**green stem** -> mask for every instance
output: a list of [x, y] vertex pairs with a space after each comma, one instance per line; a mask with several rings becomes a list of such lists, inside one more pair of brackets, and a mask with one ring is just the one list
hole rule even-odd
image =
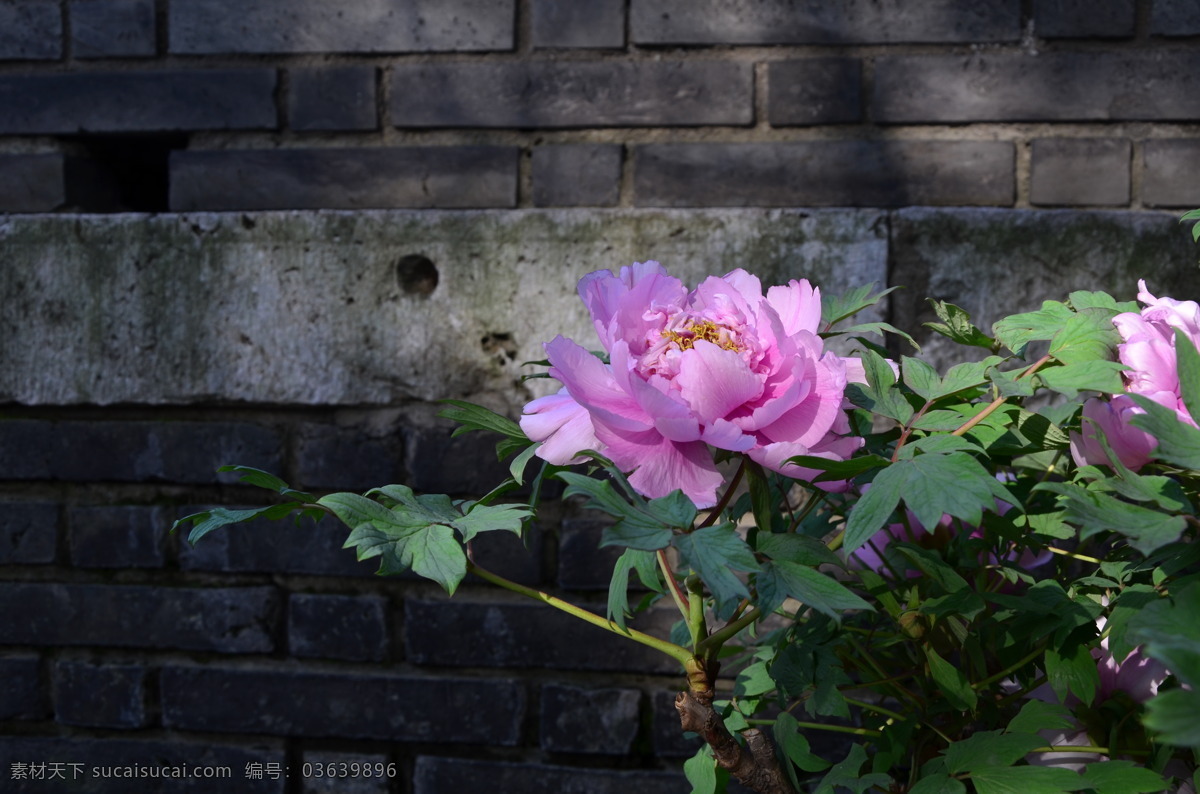
[[482, 568], [469, 560], [467, 566], [468, 572], [510, 591], [523, 595], [558, 609], [593, 625], [652, 648], [671, 657], [686, 666], [694, 657], [691, 651], [675, 644], [643, 633], [631, 628], [622, 628], [614, 622], [583, 608], [543, 592], [514, 582]]
[[[956, 430], [952, 431], [951, 435], [961, 436], [989, 416], [1005, 403], [1007, 398], [1002, 396], [997, 398], [985, 408]], [[1052, 356], [1047, 354], [1035, 362], [1018, 376], [1018, 380], [1032, 374], [1051, 360]]]
[[[883, 732], [864, 728], [857, 728], [846, 726], [827, 724], [797, 721], [797, 725], [801, 728], [815, 729], [863, 736], [878, 737], [882, 736]], [[773, 725], [776, 720], [762, 719], [747, 719], [746, 722], [752, 725]]]
[[1045, 651], [1047, 643], [1043, 642], [1037, 648], [1015, 663], [995, 674], [972, 684], [971, 687], [978, 690], [998, 681], [1008, 677], [1017, 670], [1029, 663], [1033, 661]]
[[888, 679], [892, 688], [911, 701], [919, 706], [923, 705], [922, 699], [894, 679], [890, 679], [879, 664], [870, 654], [858, 639], [851, 634], [846, 634], [846, 638], [854, 650], [878, 677], [882, 679]]
[[856, 706], [865, 710], [885, 715], [899, 721], [903, 721], [907, 719], [904, 715], [881, 706], [850, 698], [845, 696], [845, 700], [847, 704]]
[[1055, 554], [1068, 557], [1092, 564], [1100, 564], [1104, 561], [1097, 558], [1069, 551], [1055, 547], [1047, 546], [1046, 550]]
[[713, 633], [706, 638], [700, 641], [696, 647], [696, 655], [703, 655], [707, 658], [713, 658], [725, 642], [733, 637], [742, 630], [753, 623], [761, 617], [761, 612], [757, 607], [749, 610], [739, 618], [729, 623], [721, 629]]
[[1033, 753], [1062, 752], [1078, 752], [1095, 753], [1101, 755], [1151, 755], [1150, 751], [1120, 749], [1115, 751], [1108, 747], [1092, 745], [1085, 745], [1081, 746], [1073, 745], [1062, 745], [1058, 746], [1048, 746], [1036, 748], [1028, 752]]
[[659, 566], [663, 573], [668, 588], [671, 592], [674, 601], [681, 614], [685, 621], [689, 619], [689, 612], [687, 603], [683, 593], [674, 577], [667, 559], [665, 549], [659, 549], [656, 556]]
[[699, 577], [693, 573], [686, 578], [685, 583], [688, 593], [688, 601], [689, 611], [686, 617], [693, 649], [697, 654], [701, 640], [707, 636], [707, 626], [704, 615], [703, 585]]

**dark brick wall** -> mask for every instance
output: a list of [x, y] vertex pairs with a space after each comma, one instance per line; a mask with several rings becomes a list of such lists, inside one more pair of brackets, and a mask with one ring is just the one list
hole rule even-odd
[[[1188, 207], [1200, 203], [1200, 188], [1163, 172], [1162, 151], [1200, 146], [1200, 12], [1191, 0], [1021, 0], [806, 3], [784, 0], [371, 0], [344, 7], [315, 0], [195, 0], [173, 4], [151, 0], [4, 0], [0, 5], [0, 212], [356, 208], [851, 205]], [[132, 203], [111, 197], [138, 173], [155, 183]], [[1078, 152], [1111, 143], [1098, 162], [1116, 175], [1095, 186], [1096, 165]], [[131, 146], [144, 154], [134, 174], [120, 162]], [[979, 180], [988, 188], [973, 193], [943, 186]], [[766, 165], [735, 181], [747, 158]], [[822, 148], [832, 142], [855, 143], [848, 151]], [[64, 157], [94, 162], [64, 169]]]

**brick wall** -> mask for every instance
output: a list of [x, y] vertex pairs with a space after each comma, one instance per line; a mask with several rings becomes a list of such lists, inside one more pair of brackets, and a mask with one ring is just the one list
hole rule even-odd
[[[228, 767], [237, 792], [683, 792], [678, 765], [695, 747], [680, 735], [670, 700], [679, 676], [651, 654], [472, 581], [452, 601], [418, 579], [381, 580], [340, 546], [345, 534], [333, 524], [262, 524], [216, 534], [192, 550], [164, 528], [197, 506], [259, 504], [262, 496], [213, 471], [230, 461], [267, 468], [303, 488], [361, 490], [387, 481], [464, 495], [492, 483], [497, 471], [462, 464], [489, 455], [487, 439], [455, 438], [430, 418], [433, 396], [482, 397], [510, 409], [524, 397], [512, 374], [539, 338], [524, 315], [565, 311], [578, 274], [648, 256], [714, 270], [730, 260], [776, 274], [879, 277], [912, 288], [894, 295], [885, 317], [911, 331], [925, 318], [927, 293], [988, 314], [1086, 287], [1128, 292], [1141, 274], [1180, 298], [1200, 295], [1189, 236], [1164, 209], [1200, 207], [1200, 12], [1183, 0], [1028, 0], [804, 3], [781, 0], [174, 0], [0, 0], [0, 424], [0, 790], [207, 791], [205, 781], [141, 780], [126, 790], [91, 767], [150, 764]], [[566, 507], [548, 516], [523, 549], [513, 538], [485, 536], [481, 556], [510, 578], [601, 604], [613, 555], [596, 550], [600, 525]], [[538, 287], [541, 312], [497, 308], [456, 337], [473, 304], [438, 302], [452, 284], [498, 284], [508, 276]], [[438, 361], [405, 345], [437, 311], [455, 320], [426, 344], [465, 351], [450, 394], [432, 394]], [[304, 763], [394, 764], [395, 778], [338, 783], [303, 775]], [[427, 228], [411, 214], [270, 213], [263, 210], [441, 210]], [[239, 267], [213, 265], [221, 249], [241, 252]], [[127, 210], [181, 215], [94, 217]], [[223, 277], [237, 296], [205, 291]]]

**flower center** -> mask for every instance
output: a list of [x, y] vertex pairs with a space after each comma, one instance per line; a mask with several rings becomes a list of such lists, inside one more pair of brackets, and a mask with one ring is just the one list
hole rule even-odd
[[716, 345], [723, 349], [738, 352], [744, 348], [735, 341], [733, 331], [727, 327], [708, 320], [696, 323], [689, 322], [679, 329], [665, 329], [660, 332], [661, 337], [667, 340], [668, 344], [673, 344], [682, 352], [693, 348], [696, 341], [701, 340], [707, 341]]

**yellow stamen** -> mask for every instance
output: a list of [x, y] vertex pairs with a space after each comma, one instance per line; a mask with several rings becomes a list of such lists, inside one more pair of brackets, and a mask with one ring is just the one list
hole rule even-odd
[[692, 349], [696, 341], [703, 340], [715, 344], [724, 350], [740, 351], [741, 347], [732, 340], [728, 328], [707, 320], [702, 322], [687, 325], [681, 330], [665, 330], [661, 332], [661, 336], [677, 346], [679, 350], [684, 351]]

